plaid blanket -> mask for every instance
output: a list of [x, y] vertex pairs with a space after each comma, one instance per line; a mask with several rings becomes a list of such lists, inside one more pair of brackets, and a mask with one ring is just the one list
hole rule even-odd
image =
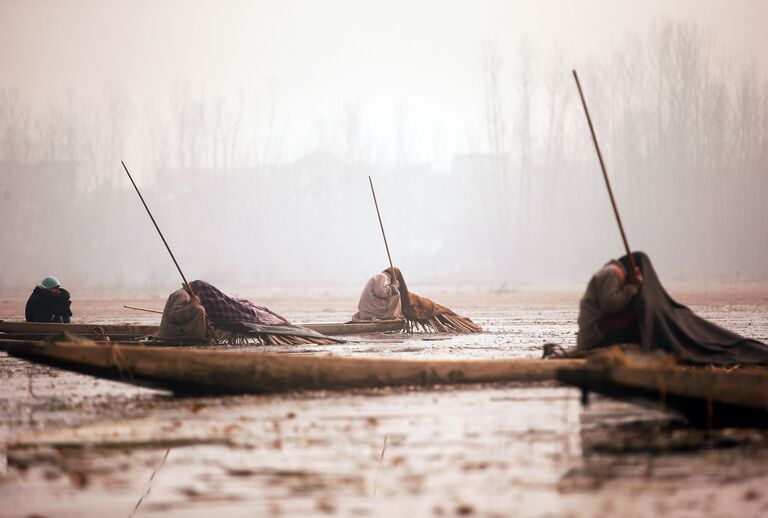
[[190, 286], [199, 298], [209, 319], [215, 324], [219, 324], [235, 322], [247, 322], [264, 325], [290, 325], [286, 319], [265, 307], [258, 306], [245, 299], [237, 299], [227, 296], [214, 286], [201, 280], [190, 281]]

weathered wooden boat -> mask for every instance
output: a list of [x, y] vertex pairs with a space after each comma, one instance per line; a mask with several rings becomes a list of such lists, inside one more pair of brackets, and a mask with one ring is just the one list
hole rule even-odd
[[42, 323], [11, 321], [0, 321], [0, 333], [7, 338], [21, 338], [42, 337], [59, 335], [65, 332], [75, 335], [93, 337], [106, 335], [115, 340], [122, 340], [151, 335], [159, 330], [157, 325], [113, 324], [89, 324], [72, 323], [68, 324], [56, 323]]
[[577, 366], [563, 366], [557, 371], [556, 378], [561, 382], [581, 388], [586, 398], [590, 392], [663, 410], [669, 408], [678, 411], [694, 424], [707, 427], [746, 426], [768, 427], [768, 368], [755, 366], [737, 368], [713, 367], [696, 367], [678, 364], [672, 357], [628, 352], [615, 348], [594, 356], [584, 364]]
[[[71, 324], [53, 323], [38, 323], [11, 321], [0, 321], [0, 333], [7, 338], [41, 338], [58, 335], [65, 332], [74, 335], [96, 338], [107, 336], [113, 340], [124, 340], [151, 335], [157, 332], [158, 325], [69, 323]], [[340, 323], [314, 323], [302, 324], [301, 327], [329, 336], [359, 335], [403, 331], [405, 323], [403, 320], [383, 320], [379, 321]]]
[[0, 332], [0, 341], [4, 338], [35, 339], [57, 336], [66, 333], [75, 336], [84, 336], [99, 341], [119, 341], [143, 339], [150, 339], [157, 345], [185, 345], [206, 343], [235, 344], [258, 343], [272, 345], [301, 345], [309, 343], [322, 344], [343, 343], [343, 340], [325, 335], [315, 330], [293, 325], [262, 325], [245, 322], [235, 322], [213, 328], [213, 335], [210, 339], [158, 338], [151, 336], [158, 331], [158, 326], [105, 325], [85, 324], [39, 323], [28, 323], [14, 322], [4, 327], [10, 332]]
[[405, 321], [400, 319], [382, 320], [366, 322], [330, 323], [312, 323], [302, 324], [302, 326], [328, 336], [362, 335], [389, 332], [399, 332], [404, 330], [405, 325]]
[[203, 349], [174, 349], [108, 342], [97, 343], [78, 336], [54, 341], [6, 340], [4, 346], [9, 355], [32, 361], [109, 379], [170, 390], [177, 393], [217, 394], [269, 393], [300, 390], [336, 390], [414, 385], [419, 386], [500, 382], [527, 382], [553, 380], [557, 369], [564, 365], [576, 366], [584, 360], [433, 360], [381, 359], [227, 351]]

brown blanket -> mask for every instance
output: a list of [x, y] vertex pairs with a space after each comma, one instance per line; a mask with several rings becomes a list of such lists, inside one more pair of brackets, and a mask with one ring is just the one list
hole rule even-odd
[[[401, 307], [403, 315], [413, 327], [420, 327], [426, 331], [465, 333], [477, 333], [483, 330], [467, 318], [457, 314], [450, 309], [434, 302], [430, 299], [410, 292], [399, 268], [394, 267], [394, 274], [398, 281], [401, 300]], [[383, 271], [387, 273], [393, 270], [388, 268]]]

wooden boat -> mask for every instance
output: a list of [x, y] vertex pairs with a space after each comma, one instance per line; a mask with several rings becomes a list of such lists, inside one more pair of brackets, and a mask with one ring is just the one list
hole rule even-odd
[[[155, 334], [158, 329], [158, 325], [110, 324], [85, 324], [39, 323], [4, 321], [0, 321], [0, 334], [4, 334], [6, 338], [40, 338], [57, 335], [66, 332], [73, 335], [92, 337], [108, 336], [113, 340], [124, 340]], [[303, 327], [327, 336], [361, 335], [377, 333], [402, 331], [405, 324], [403, 320], [383, 320], [381, 321], [341, 323], [316, 323], [302, 324]]]
[[328, 336], [361, 335], [388, 332], [396, 332], [403, 331], [405, 326], [405, 321], [400, 319], [393, 320], [382, 320], [366, 322], [332, 323], [314, 323], [300, 324], [302, 326]]
[[98, 337], [102, 332], [114, 340], [128, 339], [137, 337], [150, 335], [158, 331], [158, 325], [108, 324], [83, 324], [73, 323], [69, 324], [55, 323], [42, 323], [7, 321], [0, 321], [0, 331], [6, 338], [15, 337], [21, 338], [34, 336], [41, 337], [57, 335], [67, 332], [73, 335]]
[[670, 356], [629, 354], [619, 349], [610, 349], [579, 366], [563, 366], [556, 372], [556, 378], [561, 382], [581, 388], [584, 392], [585, 398], [590, 391], [610, 397], [660, 409], [671, 408], [683, 414], [694, 424], [709, 427], [736, 426], [768, 426], [768, 368], [755, 366], [738, 368], [712, 367], [694, 367], [677, 364]]
[[214, 394], [268, 393], [298, 390], [332, 390], [412, 385], [461, 384], [523, 381], [527, 382], [553, 380], [557, 369], [564, 365], [576, 366], [584, 360], [430, 360], [382, 359], [244, 352], [198, 349], [174, 349], [108, 342], [98, 343], [82, 338], [73, 338], [57, 341], [5, 340], [7, 354], [32, 361], [109, 379], [166, 389], [179, 393]]

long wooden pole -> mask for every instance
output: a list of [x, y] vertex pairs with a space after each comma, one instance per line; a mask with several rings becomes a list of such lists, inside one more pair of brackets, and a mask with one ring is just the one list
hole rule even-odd
[[619, 228], [627, 256], [628, 256], [631, 268], [630, 277], [634, 275], [636, 265], [632, 256], [626, 235], [610, 183], [600, 148], [598, 143], [593, 125], [578, 76], [576, 70], [572, 70], [573, 74], [585, 113], [592, 138], [597, 154], [605, 182], [613, 209]]
[[141, 311], [159, 314], [165, 314], [163, 313], [165, 312], [156, 310], [138, 307], [128, 305], [124, 305], [124, 308]]
[[186, 286], [194, 297], [196, 295], [193, 289], [189, 284], [176, 259], [168, 244], [155, 220], [144, 199], [133, 179], [124, 162], [121, 159], [121, 163], [140, 199], [150, 218], [162, 240], [176, 267], [181, 276], [185, 286]]
[[380, 225], [382, 235], [387, 253], [392, 275], [394, 279], [395, 272], [386, 236], [384, 229], [376, 196], [371, 176], [369, 176], [369, 181], [377, 214]]

